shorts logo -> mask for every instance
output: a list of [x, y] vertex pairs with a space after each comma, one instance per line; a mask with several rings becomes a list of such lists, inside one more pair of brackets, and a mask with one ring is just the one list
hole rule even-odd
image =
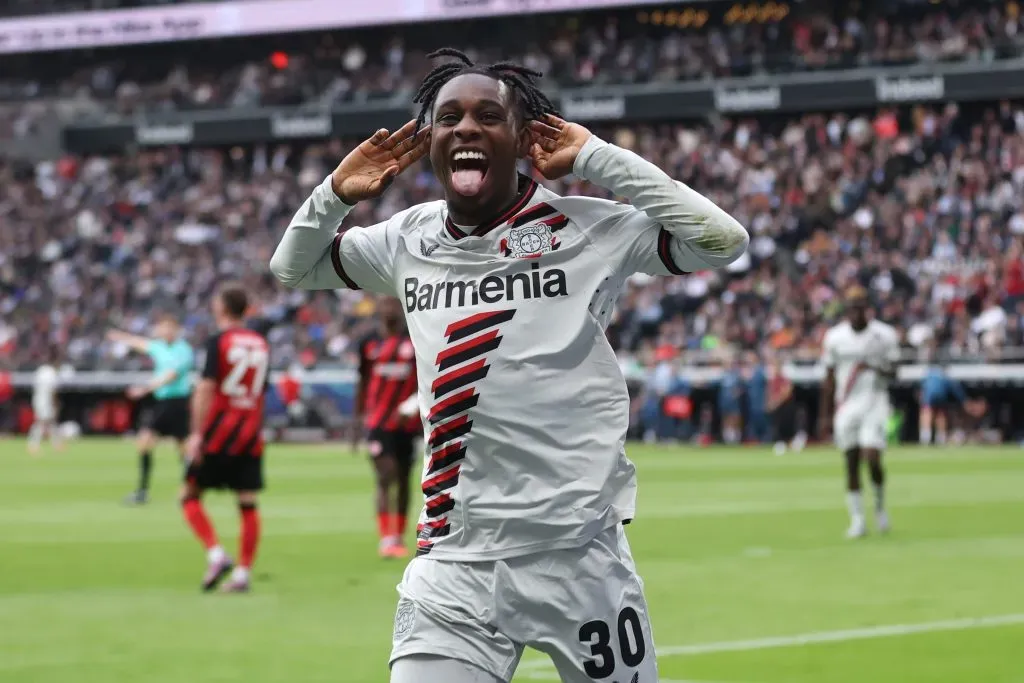
[[368, 444], [368, 448], [371, 456], [376, 457], [382, 454], [383, 450], [382, 442], [375, 440], [371, 440]]
[[415, 605], [410, 601], [404, 600], [400, 600], [395, 618], [393, 636], [393, 640], [398, 640], [407, 636], [411, 631], [415, 623]]
[[537, 258], [543, 254], [556, 250], [560, 245], [558, 238], [553, 235], [550, 227], [543, 223], [534, 224], [510, 229], [507, 236], [500, 241], [500, 250], [504, 256], [515, 258]]

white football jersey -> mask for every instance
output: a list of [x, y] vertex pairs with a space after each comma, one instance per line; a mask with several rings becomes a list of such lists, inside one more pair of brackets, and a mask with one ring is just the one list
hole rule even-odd
[[59, 384], [59, 377], [57, 369], [53, 365], [45, 364], [37, 368], [33, 381], [33, 406], [36, 411], [45, 411], [56, 404], [56, 395]]
[[596, 198], [560, 197], [523, 176], [520, 199], [507, 213], [467, 235], [448, 218], [445, 201], [415, 205], [381, 224], [339, 232], [322, 261], [297, 277], [288, 272], [292, 261], [308, 269], [307, 234], [347, 211], [326, 179], [296, 215], [271, 265], [281, 281], [310, 288], [344, 285], [396, 296], [403, 302], [408, 329], [415, 347], [425, 447], [422, 487], [426, 502], [418, 527], [418, 555], [461, 561], [493, 560], [585, 544], [606, 528], [629, 521], [636, 511], [636, 470], [624, 453], [630, 406], [625, 381], [604, 332], [626, 278], [636, 272], [666, 275], [724, 265], [745, 249], [745, 230], [731, 246], [735, 254], [721, 262], [671, 235], [654, 217], [660, 210], [703, 227], [713, 220], [692, 205], [679, 206], [678, 195], [690, 192], [734, 223], [717, 207], [638, 157], [594, 138], [579, 156], [591, 159], [591, 173], [611, 184], [648, 183], [650, 192], [629, 205]]
[[828, 330], [823, 341], [823, 366], [835, 370], [835, 410], [846, 409], [868, 408], [881, 400], [888, 404], [889, 380], [875, 369], [881, 365], [892, 367], [900, 360], [899, 335], [891, 325], [872, 319], [863, 330], [857, 332], [847, 320], [839, 323]]

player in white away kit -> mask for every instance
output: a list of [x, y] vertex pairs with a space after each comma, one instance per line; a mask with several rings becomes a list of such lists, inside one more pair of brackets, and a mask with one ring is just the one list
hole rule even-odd
[[[433, 55], [457, 58], [430, 73], [416, 97], [430, 126], [419, 131], [415, 120], [392, 135], [383, 129], [353, 151], [298, 210], [271, 261], [271, 270], [286, 285], [308, 289], [361, 288], [400, 297], [415, 348], [426, 448], [422, 486], [427, 501], [418, 526], [418, 552], [401, 581], [391, 660], [391, 683], [494, 683], [510, 681], [526, 645], [550, 654], [564, 682], [657, 683], [658, 676], [646, 604], [622, 526], [635, 516], [636, 472], [623, 451], [630, 406], [625, 382], [604, 332], [625, 279], [636, 271], [664, 275], [725, 266], [741, 255], [748, 241], [745, 229], [713, 203], [634, 154], [598, 139], [584, 128], [551, 115], [552, 105], [534, 85], [535, 73], [509, 63], [475, 68], [463, 54], [447, 49]], [[414, 206], [379, 224], [334, 234], [353, 203], [379, 195], [396, 175], [428, 152], [447, 199]], [[558, 196], [517, 173], [517, 159], [527, 159], [549, 180], [573, 173], [632, 201], [632, 206], [594, 198]]]
[[59, 409], [57, 394], [60, 382], [57, 353], [53, 352], [48, 360], [38, 367], [33, 378], [33, 389], [32, 404], [34, 420], [29, 432], [28, 445], [30, 453], [38, 453], [43, 439], [48, 436], [54, 449], [60, 449], [62, 445], [57, 422]]
[[859, 538], [867, 533], [861, 493], [861, 460], [867, 461], [875, 493], [876, 524], [881, 532], [889, 531], [889, 521], [885, 506], [884, 486], [885, 474], [881, 457], [887, 441], [887, 426], [890, 415], [889, 384], [894, 379], [900, 355], [898, 335], [894, 328], [880, 321], [868, 318], [869, 299], [866, 290], [858, 286], [847, 292], [846, 301], [848, 319], [829, 329], [823, 340], [823, 361], [826, 371], [826, 379], [822, 387], [821, 422], [824, 436], [834, 429], [835, 443], [845, 455], [847, 478], [847, 501], [851, 521], [847, 534], [848, 538]]

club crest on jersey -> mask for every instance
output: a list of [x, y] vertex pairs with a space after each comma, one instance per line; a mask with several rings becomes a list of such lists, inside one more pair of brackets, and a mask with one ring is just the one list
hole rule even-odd
[[544, 222], [510, 229], [506, 237], [501, 240], [500, 247], [502, 255], [513, 258], [536, 258], [544, 254], [558, 249], [560, 245], [558, 238], [553, 235], [550, 227]]
[[440, 246], [436, 243], [428, 245], [427, 246], [421, 238], [420, 243], [420, 249], [421, 253], [424, 257], [428, 257]]
[[404, 340], [401, 344], [399, 348], [399, 356], [404, 359], [410, 359], [414, 357], [414, 348], [412, 342], [408, 340]]

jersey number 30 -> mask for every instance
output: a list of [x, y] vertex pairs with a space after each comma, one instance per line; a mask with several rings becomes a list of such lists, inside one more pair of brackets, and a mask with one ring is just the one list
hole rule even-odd
[[[583, 624], [579, 631], [579, 640], [590, 646], [592, 658], [583, 663], [584, 672], [593, 679], [598, 680], [610, 677], [616, 669], [616, 653], [612, 647], [612, 632], [608, 623], [600, 619]], [[627, 668], [636, 668], [644, 661], [646, 649], [640, 616], [632, 607], [625, 607], [620, 613], [617, 620], [617, 632], [621, 661]]]
[[230, 371], [222, 382], [221, 389], [222, 393], [230, 397], [255, 399], [263, 392], [268, 370], [268, 354], [264, 349], [241, 346], [231, 346], [227, 352], [226, 359], [230, 367]]

